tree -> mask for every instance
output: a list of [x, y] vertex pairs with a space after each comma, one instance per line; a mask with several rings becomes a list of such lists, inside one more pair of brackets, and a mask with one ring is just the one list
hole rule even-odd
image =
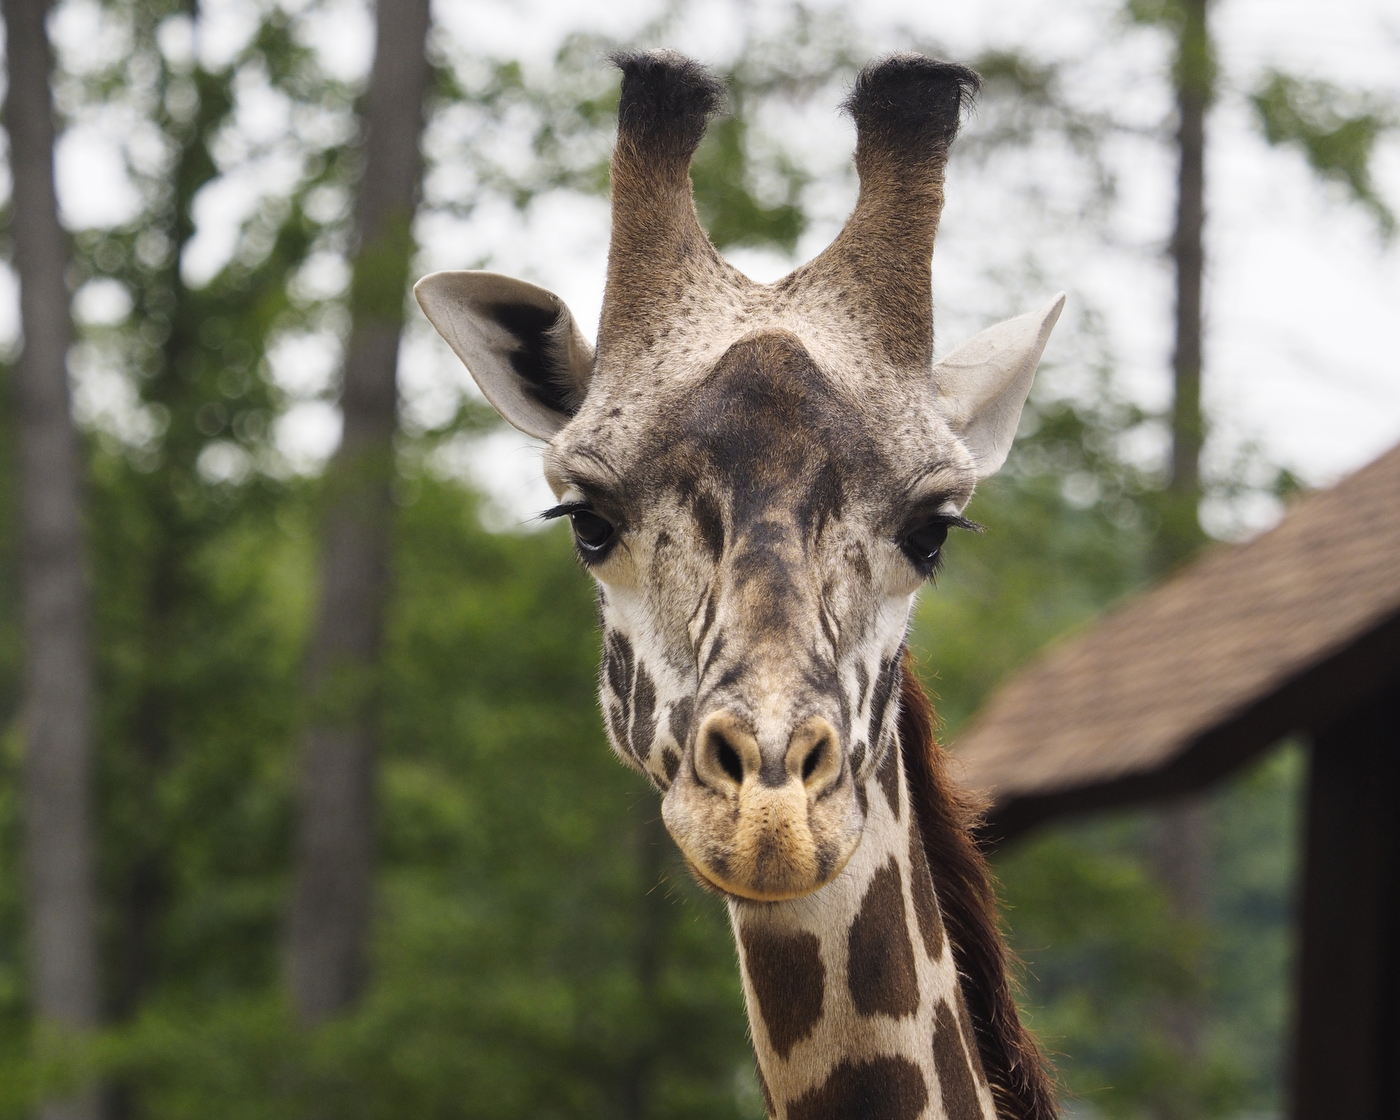
[[[1207, 539], [1200, 525], [1201, 455], [1207, 428], [1202, 408], [1203, 334], [1203, 286], [1205, 271], [1205, 183], [1208, 112], [1216, 98], [1217, 72], [1216, 52], [1209, 21], [1213, 0], [1129, 0], [1128, 11], [1135, 20], [1167, 29], [1173, 43], [1172, 82], [1175, 93], [1177, 176], [1175, 228], [1168, 246], [1176, 277], [1170, 462], [1158, 536], [1158, 565], [1164, 572], [1193, 554]], [[1385, 127], [1385, 114], [1359, 97], [1319, 83], [1308, 83], [1275, 70], [1268, 73], [1251, 99], [1266, 140], [1272, 144], [1295, 143], [1302, 147], [1315, 172], [1345, 181], [1353, 198], [1373, 211], [1384, 237], [1393, 229], [1393, 219], [1371, 184], [1369, 169], [1376, 142]], [[1210, 919], [1214, 821], [1205, 796], [1186, 798], [1162, 808], [1153, 844], [1155, 865], [1178, 921], [1188, 930], [1204, 931]], [[1188, 1065], [1200, 1064], [1206, 1015], [1201, 989], [1168, 1001], [1163, 1013], [1172, 1026], [1180, 1058]], [[1164, 1117], [1196, 1114], [1201, 1106], [1173, 1090], [1159, 1100], [1156, 1113]]]
[[[1130, 10], [1140, 19], [1167, 25], [1174, 39], [1173, 80], [1177, 116], [1175, 141], [1178, 166], [1175, 227], [1168, 247], [1175, 271], [1173, 378], [1170, 463], [1158, 546], [1160, 567], [1167, 570], [1197, 550], [1206, 541], [1198, 520], [1201, 495], [1200, 459], [1205, 430], [1201, 401], [1205, 202], [1206, 115], [1215, 94], [1216, 64], [1208, 24], [1209, 0], [1177, 0], [1154, 7], [1137, 1]], [[1171, 914], [1185, 929], [1204, 930], [1209, 920], [1213, 822], [1204, 797], [1190, 797], [1162, 808], [1152, 847], [1157, 873], [1171, 902]], [[1200, 1063], [1205, 1010], [1198, 987], [1167, 998], [1163, 1011], [1181, 1061], [1190, 1068]], [[1175, 1091], [1160, 1096], [1153, 1111], [1165, 1119], [1197, 1112], [1200, 1104]], [[1198, 975], [1205, 962], [1198, 954], [1190, 973]]]
[[[278, 967], [292, 851], [299, 665], [315, 608], [316, 534], [349, 484], [290, 474], [270, 434], [293, 397], [278, 361], [279, 340], [313, 333], [340, 341], [371, 269], [347, 292], [307, 278], [328, 260], [353, 261], [354, 91], [319, 74], [301, 6], [264, 5], [256, 33], [228, 53], [182, 51], [180, 29], [200, 29], [200, 10], [181, 0], [113, 0], [100, 8], [129, 43], [97, 72], [57, 72], [58, 105], [72, 121], [120, 102], [147, 138], [130, 156], [141, 212], [117, 228], [77, 231], [68, 276], [80, 295], [74, 371], [116, 373], [131, 390], [136, 421], [100, 416], [88, 428], [93, 571], [97, 602], [100, 894], [110, 1025], [99, 1051], [122, 1114], [144, 1120], [426, 1116], [448, 1118], [761, 1116], [723, 907], [694, 889], [656, 826], [654, 796], [609, 757], [594, 704], [597, 664], [594, 604], [562, 531], [488, 533], [453, 456], [483, 429], [471, 401], [431, 431], [413, 407], [401, 415], [392, 458], [391, 570], [379, 666], [346, 673], [350, 703], [331, 686], [306, 713], [345, 713], [364, 680], [378, 686], [374, 972], [360, 999], [312, 1032], [287, 1015]], [[1101, 382], [1065, 400], [1047, 374], [1006, 471], [980, 490], [973, 513], [990, 531], [949, 544], [949, 566], [919, 609], [913, 644], [929, 653], [942, 713], [954, 729], [1007, 670], [1157, 572], [1161, 476], [1120, 453], [1124, 435], [1161, 420], [1112, 396], [1112, 364], [1082, 332], [1073, 361], [1101, 367]], [[1175, 1081], [1207, 1101], [1163, 1040], [1161, 1005], [1191, 978], [1175, 922], [1144, 855], [1149, 822], [1138, 816], [1063, 828], [998, 855], [1013, 934], [1030, 962], [1025, 1001], [1074, 1088], [1111, 1116], [1138, 1117]], [[467, 43], [436, 75], [429, 157], [446, 161], [422, 210], [464, 214], [493, 199], [528, 201], [551, 189], [604, 192], [617, 80], [597, 60], [612, 43], [578, 37], [542, 78], [509, 58], [484, 58]], [[793, 11], [792, 19], [749, 38], [731, 65], [737, 117], [715, 129], [696, 166], [698, 204], [717, 241], [789, 251], [831, 187], [789, 147], [782, 102], [794, 94], [828, 110], [869, 52], [838, 12]], [[1231, 955], [1206, 962], [1237, 1004], [1207, 1003], [1206, 1056], [1246, 1054], [1253, 1109], [1274, 1107], [1286, 940], [1288, 792], [1294, 767], [1252, 801], [1257, 835], [1239, 835], [1236, 811], [1217, 813], [1225, 859], [1214, 886], [1239, 912], [1211, 916]], [[1053, 132], [1091, 158], [1111, 119], [1076, 109], [1051, 63], [991, 54], [975, 61], [989, 81], [952, 173]], [[15, 752], [0, 748], [0, 1117], [30, 1115], [34, 1069], [18, 1044], [30, 1025], [17, 968]], [[205, 277], [181, 269], [196, 252], [199, 204], [280, 147], [303, 162], [256, 201], [227, 262]], [[1365, 185], [1312, 85], [1293, 83], [1270, 95], [1280, 142], [1321, 153], [1343, 183]], [[286, 136], [251, 138], [240, 131], [244, 95], [289, 107]], [[131, 313], [98, 323], [80, 312], [90, 285], [128, 292]], [[0, 702], [9, 718], [14, 672], [0, 642]], [[386, 306], [402, 307], [402, 276], [385, 285]], [[1380, 107], [1336, 101], [1349, 117]], [[0, 564], [14, 550], [1, 523]]]
[[323, 525], [320, 604], [308, 658], [307, 687], [311, 702], [301, 771], [295, 888], [289, 934], [289, 979], [294, 1002], [303, 1023], [316, 1024], [352, 1006], [366, 980], [374, 853], [374, 793], [384, 616], [387, 601], [398, 352], [412, 243], [411, 226], [421, 179], [420, 144], [429, 71], [426, 55], [428, 0], [392, 4], [381, 0], [376, 9], [376, 54], [363, 116], [364, 161], [355, 214], [356, 246], [350, 300], [352, 327], [342, 381], [343, 436], [326, 478], [327, 508]]
[[[97, 1027], [99, 1008], [90, 800], [92, 711], [91, 612], [84, 548], [81, 455], [70, 409], [67, 362], [70, 335], [67, 239], [59, 224], [53, 167], [54, 122], [50, 91], [51, 53], [45, 26], [47, 0], [5, 0], [9, 86], [5, 118], [10, 137], [15, 265], [20, 279], [24, 344], [16, 379], [20, 458], [23, 616], [26, 654], [23, 720], [25, 739], [25, 834], [32, 997], [41, 1028], [79, 1036]], [[67, 1102], [49, 1101], [42, 1110], [45, 1117], [81, 1120], [96, 1116], [96, 1093], [89, 1088]]]
[[[78, 231], [66, 278], [76, 288], [105, 285], [129, 300], [131, 312], [104, 323], [85, 322], [72, 361], [81, 379], [96, 366], [120, 372], [134, 398], [125, 416], [97, 418], [90, 435], [91, 519], [101, 688], [96, 716], [101, 950], [104, 1012], [117, 1022], [133, 1020], [153, 998], [189, 983], [217, 983], [260, 970], [273, 906], [239, 904], [238, 919], [213, 926], [188, 919], [216, 898], [245, 893], [249, 851], [238, 846], [266, 794], [230, 781], [213, 791], [211, 757], [254, 770], [279, 739], [279, 665], [259, 630], [266, 617], [248, 598], [265, 590], [210, 566], [210, 553], [237, 547], [280, 488], [268, 475], [247, 468], [268, 458], [275, 389], [257, 374], [269, 343], [302, 309], [289, 306], [288, 280], [323, 235], [301, 206], [307, 194], [339, 176], [334, 148], [307, 153], [310, 170], [292, 192], [254, 209], [234, 258], [208, 284], [187, 284], [181, 260], [194, 234], [196, 196], [222, 172], [213, 147], [229, 138], [235, 81], [258, 78], [301, 108], [334, 117], [339, 91], [315, 75], [275, 8], [228, 66], [212, 72], [179, 46], [181, 26], [198, 25], [198, 7], [178, 0], [127, 0], [101, 9], [110, 31], [127, 38], [125, 53], [91, 71], [54, 73], [52, 83], [66, 115], [121, 104], [149, 127], [127, 152], [142, 211], [128, 226]], [[138, 1106], [119, 1081], [110, 1101], [119, 1116]], [[257, 860], [279, 852], [278, 832], [258, 836]], [[211, 845], [189, 823], [196, 816], [226, 836]]]
[[[180, 41], [197, 41], [200, 9], [176, 0], [125, 0], [102, 9], [112, 35], [126, 39], [124, 53], [84, 71], [57, 70], [52, 83], [70, 120], [118, 107], [139, 122], [127, 154], [139, 212], [117, 227], [77, 230], [66, 277], [81, 294], [97, 289], [118, 295], [125, 309], [98, 322], [82, 318], [71, 361], [79, 378], [116, 374], [131, 394], [126, 411], [92, 419], [87, 442], [98, 671], [95, 805], [102, 1016], [123, 1030], [164, 1001], [241, 987], [274, 976], [286, 813], [284, 790], [272, 779], [292, 722], [295, 641], [271, 623], [266, 602], [277, 595], [277, 571], [244, 562], [215, 562], [276, 540], [274, 514], [292, 498], [277, 469], [271, 422], [282, 396], [265, 372], [267, 354], [279, 336], [313, 322], [323, 304], [292, 298], [299, 267], [344, 224], [311, 220], [305, 199], [342, 181], [345, 163], [324, 118], [350, 117], [348, 96], [319, 72], [281, 13], [272, 9], [232, 58], [211, 69]], [[229, 259], [210, 277], [192, 283], [183, 270], [201, 194], [237, 161], [258, 159], [233, 124], [241, 89], [285, 97], [308, 134], [289, 152], [302, 162], [288, 192], [257, 199]], [[115, 1117], [142, 1115], [144, 1085], [125, 1076], [108, 1078], [107, 1104]]]
[[1202, 299], [1204, 274], [1205, 174], [1205, 115], [1214, 98], [1215, 62], [1207, 21], [1209, 0], [1180, 0], [1171, 16], [1176, 43], [1173, 76], [1177, 114], [1176, 141], [1178, 169], [1176, 219], [1169, 249], [1176, 277], [1171, 460], [1168, 478], [1169, 501], [1162, 531], [1167, 564], [1191, 552], [1202, 540], [1197, 512], [1201, 496], [1200, 459], [1204, 430], [1201, 402], [1202, 339]]

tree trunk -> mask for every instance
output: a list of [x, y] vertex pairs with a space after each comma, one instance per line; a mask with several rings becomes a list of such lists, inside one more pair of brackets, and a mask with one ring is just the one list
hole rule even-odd
[[1176, 277], [1175, 340], [1173, 360], [1174, 392], [1171, 429], [1172, 439], [1169, 490], [1164, 527], [1164, 568], [1182, 561], [1203, 542], [1198, 518], [1201, 486], [1199, 461], [1205, 432], [1201, 405], [1204, 194], [1205, 114], [1212, 99], [1213, 63], [1207, 23], [1207, 0], [1180, 0], [1182, 18], [1174, 76], [1178, 116], [1177, 140], [1179, 167], [1176, 224], [1170, 246]]
[[[45, 27], [47, 0], [4, 0], [9, 81], [6, 115], [13, 180], [13, 251], [20, 282], [23, 344], [16, 380], [20, 463], [21, 577], [25, 653], [24, 738], [24, 801], [31, 998], [40, 1029], [78, 1036], [96, 1026], [99, 1012], [89, 808], [91, 713], [90, 595], [84, 566], [81, 449], [71, 418], [66, 363], [70, 335], [69, 294], [66, 287], [67, 243], [58, 219], [53, 170], [54, 121], [50, 92], [51, 54]], [[45, 1117], [84, 1118], [96, 1116], [96, 1094], [90, 1091], [63, 1102], [48, 1102], [41, 1111]]]
[[[1172, 568], [1193, 554], [1205, 540], [1198, 517], [1202, 492], [1200, 470], [1204, 425], [1201, 405], [1205, 118], [1213, 93], [1213, 59], [1207, 21], [1207, 0], [1179, 0], [1180, 19], [1174, 77], [1178, 117], [1177, 141], [1179, 164], [1176, 224], [1170, 247], [1176, 275], [1174, 386], [1170, 475], [1159, 547], [1160, 568]], [[1161, 810], [1151, 848], [1157, 875], [1176, 919], [1193, 935], [1204, 933], [1210, 922], [1213, 851], [1210, 807], [1204, 797], [1194, 795]], [[1167, 1001], [1161, 1019], [1184, 1072], [1199, 1072], [1207, 1008], [1199, 990]], [[1195, 1115], [1199, 1104], [1188, 1090], [1185, 1096], [1170, 1091], [1153, 1110], [1163, 1120]], [[1194, 962], [1197, 971], [1207, 968], [1202, 945]]]
[[[1152, 848], [1157, 877], [1166, 894], [1174, 917], [1191, 936], [1199, 936], [1208, 926], [1211, 919], [1211, 899], [1214, 838], [1215, 828], [1207, 795], [1193, 794], [1160, 810]], [[1198, 991], [1173, 999], [1164, 1011], [1163, 1024], [1181, 1060], [1193, 1068], [1202, 1057], [1202, 1038], [1205, 1010]], [[1192, 963], [1202, 971], [1208, 963], [1199, 957]]]
[[351, 292], [352, 332], [343, 374], [343, 438], [327, 475], [327, 506], [323, 523], [319, 611], [307, 661], [308, 726], [302, 746], [295, 881], [289, 940], [289, 986], [300, 1021], [310, 1027], [352, 1007], [367, 977], [374, 853], [374, 777], [379, 711], [379, 673], [388, 577], [391, 519], [390, 491], [397, 398], [397, 356], [412, 243], [410, 226], [421, 181], [420, 143], [429, 70], [424, 48], [430, 13], [427, 0], [380, 0], [377, 11], [377, 49], [363, 116], [364, 165], [355, 214], [358, 245]]

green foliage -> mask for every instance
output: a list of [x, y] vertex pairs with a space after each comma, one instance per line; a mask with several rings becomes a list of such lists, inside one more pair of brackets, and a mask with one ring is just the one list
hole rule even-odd
[[1372, 180], [1372, 164], [1379, 139], [1400, 126], [1395, 105], [1376, 96], [1342, 89], [1328, 82], [1307, 80], [1276, 70], [1269, 71], [1250, 98], [1267, 141], [1274, 146], [1290, 145], [1300, 149], [1310, 166], [1325, 179], [1343, 184], [1351, 198], [1371, 213], [1384, 240], [1393, 238], [1397, 228], [1395, 215], [1378, 192]]
[[[1301, 777], [1298, 751], [1275, 757], [1217, 794], [1209, 811], [1216, 831], [1212, 919], [1202, 928], [1175, 918], [1155, 873], [1151, 847], [1155, 816], [1147, 810], [1049, 826], [995, 854], [1008, 931], [1023, 962], [1022, 1008], [1056, 1062], [1069, 1102], [1090, 1117], [1208, 1117], [1279, 1108], [1289, 971], [1293, 841]], [[1164, 497], [1156, 475], [1132, 464], [1120, 449], [1150, 417], [1114, 397], [1105, 379], [1093, 395], [1071, 400], [1033, 396], [1006, 468], [981, 486], [968, 512], [988, 530], [949, 542], [946, 570], [919, 601], [912, 640], [950, 738], [1004, 676], [1057, 637], [1088, 624], [1116, 601], [1146, 585], [1160, 569]], [[1204, 1050], [1195, 1060], [1184, 1057], [1169, 1027], [1172, 1003], [1183, 998], [1201, 1002], [1206, 1023]]]
[[[272, 460], [270, 428], [283, 402], [266, 373], [266, 354], [280, 332], [316, 313], [292, 299], [292, 278], [329, 234], [305, 214], [308, 193], [347, 174], [344, 153], [333, 145], [301, 149], [301, 176], [289, 198], [265, 198], [245, 225], [235, 256], [206, 285], [189, 286], [181, 259], [194, 236], [196, 197], [223, 172], [216, 153], [231, 136], [238, 83], [261, 79], [273, 91], [332, 115], [344, 110], [339, 88], [320, 76], [283, 16], [272, 11], [248, 47], [220, 72], [166, 54], [159, 43], [165, 21], [184, 18], [174, 4], [130, 3], [121, 7], [132, 48], [112, 69], [70, 76], [70, 101], [121, 103], [147, 120], [161, 140], [157, 158], [132, 162], [143, 211], [124, 228], [84, 231], [75, 238], [75, 278], [120, 284], [134, 308], [127, 320], [85, 330], [78, 361], [88, 369], [120, 370], [135, 397], [128, 414], [99, 418], [92, 443], [90, 540], [96, 597], [101, 933], [108, 1013], [120, 1023], [162, 998], [218, 1000], [274, 981], [289, 810], [286, 746], [298, 718], [294, 691], [302, 635], [284, 620], [298, 617], [303, 589], [291, 583], [274, 518], [290, 498], [277, 477], [255, 468]], [[117, 1084], [117, 1094], [139, 1093], [136, 1085]]]
[[[1210, 798], [1215, 854], [1209, 924], [1198, 928], [1173, 916], [1150, 868], [1151, 815], [1123, 813], [1050, 828], [998, 856], [997, 865], [1013, 946], [1025, 963], [1024, 1007], [1029, 1020], [1056, 1059], [1071, 1101], [1108, 1116], [1209, 1116], [1276, 1112], [1282, 1108], [1283, 1064], [1292, 946], [1291, 923], [1303, 754], [1296, 745], [1275, 753]], [[1184, 1064], [1172, 1038], [1168, 1000], [1185, 996], [1203, 1000], [1208, 1015], [1202, 1054]]]
[[1212, 1046], [1233, 1054], [1241, 1074], [1240, 1084], [1252, 1108], [1281, 1108], [1287, 1075], [1285, 1040], [1289, 1027], [1295, 945], [1293, 934], [1298, 876], [1301, 869], [1302, 834], [1307, 755], [1302, 743], [1290, 742], [1266, 758], [1218, 795], [1214, 809], [1216, 833], [1216, 885], [1211, 933], [1213, 1030]]
[[415, 248], [411, 232], [411, 214], [394, 214], [381, 218], [382, 230], [373, 243], [363, 246], [355, 258], [350, 296], [350, 309], [358, 321], [361, 317], [397, 328], [403, 323], [404, 295], [409, 279], [408, 274]]
[[743, 245], [771, 245], [791, 254], [807, 222], [798, 200], [806, 179], [802, 172], [780, 156], [775, 160], [783, 188], [782, 197], [770, 204], [761, 201], [753, 188], [749, 169], [750, 155], [746, 140], [748, 128], [744, 118], [737, 114], [714, 122], [695, 159], [691, 171], [698, 211], [717, 249]]
[[[491, 194], [507, 197], [523, 209], [544, 192], [561, 188], [605, 195], [619, 85], [615, 73], [599, 62], [617, 49], [665, 42], [669, 28], [684, 14], [684, 5], [673, 5], [627, 42], [579, 32], [564, 39], [547, 82], [530, 79], [517, 61], [459, 57], [440, 70], [439, 90], [463, 112], [462, 138], [443, 152], [469, 169], [480, 189], [472, 197], [432, 201], [430, 205], [469, 214], [476, 198]], [[810, 178], [775, 135], [758, 124], [763, 109], [850, 79], [865, 60], [856, 50], [851, 26], [844, 12], [815, 13], [796, 3], [783, 13], [785, 21], [770, 33], [750, 35], [738, 57], [721, 74], [730, 92], [727, 110], [713, 121], [691, 167], [698, 211], [716, 247], [765, 246], [791, 254], [808, 221], [801, 199]], [[533, 164], [521, 169], [514, 141], [522, 129], [529, 131]]]
[[[475, 499], [455, 483], [417, 476], [399, 522], [398, 583], [385, 680], [386, 740], [382, 762], [381, 873], [374, 988], [359, 1013], [310, 1037], [295, 1028], [277, 989], [277, 920], [286, 885], [295, 663], [309, 607], [311, 495], [288, 495], [279, 519], [215, 542], [205, 558], [227, 598], [204, 609], [226, 629], [189, 634], [181, 644], [185, 672], [201, 674], [206, 712], [182, 725], [180, 762], [161, 774], [158, 818], [105, 824], [109, 845], [127, 850], [143, 844], [127, 830], [150, 829], [174, 887], [160, 912], [159, 979], [144, 991], [139, 1011], [81, 1060], [98, 1063], [145, 1117], [336, 1117], [755, 1116], [755, 1094], [731, 943], [722, 907], [689, 883], [660, 827], [655, 796], [608, 752], [595, 708], [597, 657], [593, 595], [562, 530], [502, 537], [481, 528]], [[50, 1084], [67, 1069], [25, 1066], [12, 1033], [9, 1066], [16, 1087]], [[0, 1115], [21, 1115], [28, 1093], [0, 1103]], [[119, 773], [109, 778], [103, 802], [122, 798]]]
[[[84, 328], [77, 364], [117, 371], [134, 392], [129, 414], [97, 417], [90, 433], [91, 531], [100, 659], [102, 918], [111, 1029], [91, 1051], [62, 1059], [28, 1037], [19, 875], [16, 603], [0, 599], [0, 1093], [0, 1116], [23, 1116], [37, 1093], [87, 1063], [100, 1066], [129, 1116], [141, 1118], [423, 1117], [761, 1117], [723, 908], [691, 885], [659, 823], [654, 793], [608, 754], [595, 705], [595, 605], [562, 531], [488, 534], [471, 491], [427, 468], [439, 444], [491, 430], [482, 405], [470, 398], [439, 431], [404, 434], [397, 465], [396, 579], [386, 663], [374, 985], [357, 1013], [310, 1035], [295, 1028], [279, 991], [278, 943], [288, 887], [293, 745], [302, 719], [296, 688], [313, 591], [314, 532], [324, 483], [291, 479], [269, 435], [287, 400], [268, 374], [267, 355], [289, 333], [341, 330], [347, 295], [309, 296], [298, 276], [313, 254], [345, 254], [344, 214], [322, 204], [352, 187], [352, 91], [327, 77], [275, 5], [245, 51], [218, 73], [161, 53], [160, 28], [184, 8], [154, 0], [115, 0], [106, 7], [131, 30], [132, 52], [109, 69], [60, 79], [66, 113], [119, 101], [154, 128], [161, 159], [133, 167], [144, 210], [129, 226], [77, 234], [73, 280], [115, 280], [134, 305], [126, 321]], [[1213, 1112], [1277, 1104], [1297, 754], [1267, 764], [1221, 798], [1216, 918], [1205, 931], [1174, 923], [1148, 870], [1142, 816], [1057, 828], [997, 857], [1015, 943], [1027, 961], [1025, 1003], [1079, 1101], [1116, 1116], [1146, 1115], [1174, 1092]], [[1160, 565], [1161, 481], [1127, 454], [1127, 441], [1153, 419], [1112, 396], [1106, 378], [1075, 399], [1037, 395], [1007, 469], [980, 490], [971, 513], [989, 529], [949, 546], [949, 568], [919, 604], [914, 630], [949, 727], [956, 730], [1002, 677], [1044, 645], [1145, 584]], [[567, 41], [549, 80], [532, 79], [515, 60], [442, 57], [435, 72], [436, 122], [463, 122], [429, 158], [460, 161], [473, 178], [461, 197], [431, 203], [463, 215], [492, 194], [525, 206], [546, 190], [604, 191], [617, 81], [596, 61], [608, 43], [583, 35]], [[765, 124], [764, 109], [849, 77], [865, 55], [843, 17], [794, 8], [777, 34], [751, 40], [732, 64], [733, 115], [717, 123], [694, 165], [698, 206], [717, 243], [792, 250], [805, 227], [804, 173]], [[296, 173], [290, 189], [259, 201], [227, 266], [196, 288], [179, 271], [200, 190], [256, 152], [236, 135], [239, 83], [270, 89], [292, 106]], [[1052, 131], [1092, 158], [1108, 122], [1072, 109], [1051, 66], [1003, 53], [977, 60], [989, 82], [980, 152]], [[1192, 1073], [1168, 1054], [1155, 1015], [1165, 997], [1203, 990], [1211, 1004], [1210, 1059]], [[9, 457], [0, 462], [0, 576], [14, 568]], [[403, 288], [359, 268], [354, 297], [386, 310]], [[523, 170], [508, 139], [529, 133], [531, 160]]]
[[[381, 877], [374, 988], [359, 1013], [308, 1038], [294, 1027], [267, 972], [221, 989], [191, 983], [198, 962], [185, 962], [186, 983], [170, 984], [105, 1045], [104, 1059], [116, 1077], [139, 1088], [143, 1116], [286, 1117], [314, 1114], [340, 1117], [741, 1116], [750, 1059], [723, 908], [691, 886], [670, 855], [653, 794], [609, 756], [594, 706], [597, 650], [593, 598], [563, 531], [501, 537], [481, 529], [474, 500], [456, 484], [420, 477], [399, 524], [398, 584], [385, 683], [386, 739], [382, 762]], [[265, 819], [263, 873], [276, 883], [286, 871], [280, 824]], [[302, 555], [279, 566], [306, 581], [308, 536], [290, 520], [294, 534], [277, 547]], [[239, 931], [235, 914], [215, 912], [208, 920], [267, 949], [272, 931]], [[286, 781], [229, 775], [228, 790], [272, 786], [285, 804]], [[281, 613], [283, 639], [295, 639], [305, 614], [304, 607]], [[285, 734], [273, 741], [284, 762], [290, 746]]]
[[984, 534], [957, 537], [947, 548], [948, 562], [936, 585], [922, 595], [915, 614], [913, 645], [923, 653], [940, 716], [952, 734], [973, 713], [996, 683], [1056, 636], [1087, 623], [1118, 599], [1145, 584], [1153, 572], [1157, 491], [1152, 475], [1126, 460], [1119, 448], [1124, 439], [1149, 419], [1139, 410], [1112, 396], [1103, 382], [1097, 399], [1075, 400], [1034, 397], [1027, 406], [1017, 441], [1003, 470], [978, 488], [968, 515], [987, 527]]
[[1162, 892], [1133, 850], [1134, 821], [1116, 820], [1054, 830], [1030, 841], [997, 862], [1011, 926], [1034, 979], [1028, 989], [1030, 1021], [1047, 1048], [1060, 1055], [1060, 1071], [1071, 1094], [1112, 1115], [1132, 1116], [1166, 1085], [1188, 1073], [1173, 1056], [1164, 1013], [1164, 998], [1196, 993], [1193, 950], [1197, 932], [1174, 923]]
[[1218, 75], [1218, 62], [1213, 41], [1209, 33], [1207, 22], [1212, 0], [1128, 0], [1125, 10], [1128, 18], [1138, 23], [1166, 28], [1174, 39], [1173, 72], [1179, 91], [1190, 91], [1208, 102], [1213, 98]]

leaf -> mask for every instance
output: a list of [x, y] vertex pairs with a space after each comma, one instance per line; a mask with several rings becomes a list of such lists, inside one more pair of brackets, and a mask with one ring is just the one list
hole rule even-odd
[[1345, 89], [1324, 81], [1303, 79], [1277, 70], [1270, 70], [1250, 97], [1266, 139], [1273, 146], [1296, 145], [1319, 177], [1344, 184], [1352, 200], [1372, 213], [1383, 241], [1390, 242], [1398, 229], [1395, 215], [1372, 183], [1372, 164], [1379, 140], [1400, 125], [1395, 104], [1376, 94]]

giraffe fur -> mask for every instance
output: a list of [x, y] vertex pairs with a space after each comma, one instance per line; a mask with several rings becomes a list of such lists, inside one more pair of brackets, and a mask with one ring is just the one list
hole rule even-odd
[[972, 817], [944, 779], [904, 658], [913, 599], [937, 567], [948, 531], [974, 527], [961, 516], [978, 482], [1002, 465], [1063, 295], [1040, 311], [988, 329], [935, 364], [930, 270], [950, 147], [979, 79], [967, 68], [906, 53], [866, 67], [845, 106], [856, 121], [860, 192], [853, 215], [829, 248], [773, 285], [751, 282], [717, 253], [695, 215], [688, 164], [725, 92], [708, 70], [671, 51], [616, 55], [623, 77], [611, 178], [613, 229], [596, 350], [552, 292], [481, 271], [433, 274], [415, 288], [420, 304], [504, 419], [547, 442], [543, 470], [559, 504], [547, 514], [571, 519], [579, 559], [598, 583], [602, 640], [599, 701], [612, 750], [660, 791], [665, 824], [699, 883], [725, 897], [734, 931], [761, 1081], [773, 1120], [1048, 1120], [1055, 1112], [1039, 1053], [1016, 1017], [986, 869], [969, 836]]

